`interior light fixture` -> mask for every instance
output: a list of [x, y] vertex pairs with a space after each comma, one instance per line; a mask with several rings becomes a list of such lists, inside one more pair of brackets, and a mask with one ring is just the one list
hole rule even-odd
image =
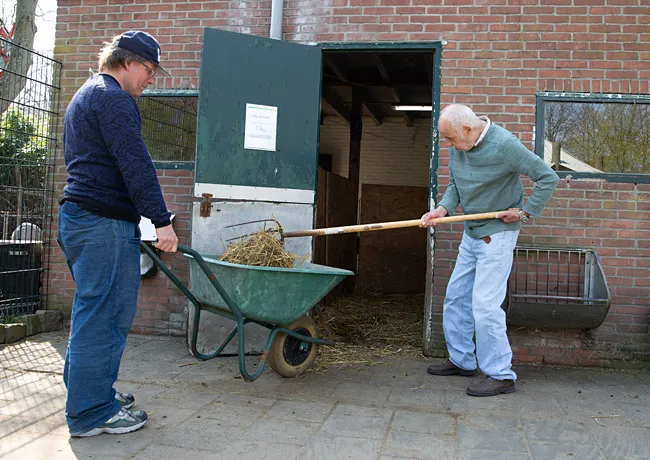
[[431, 111], [433, 106], [412, 105], [394, 105], [392, 108], [397, 111]]

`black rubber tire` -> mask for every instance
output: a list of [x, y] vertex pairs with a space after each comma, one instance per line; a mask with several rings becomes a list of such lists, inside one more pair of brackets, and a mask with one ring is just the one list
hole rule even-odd
[[[303, 342], [280, 331], [275, 337], [271, 345], [268, 358], [271, 368], [278, 374], [283, 377], [290, 378], [299, 376], [311, 367], [317, 355], [318, 345], [313, 343]], [[285, 327], [288, 329], [297, 332], [303, 335], [318, 338], [317, 327], [312, 318], [308, 316], [304, 316]]]

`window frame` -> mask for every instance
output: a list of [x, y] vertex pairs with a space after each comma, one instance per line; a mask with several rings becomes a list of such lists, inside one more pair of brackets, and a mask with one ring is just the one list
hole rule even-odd
[[[635, 103], [650, 104], [650, 95], [640, 94], [608, 93], [586, 93], [564, 92], [537, 92], [536, 97], [535, 142], [535, 154], [544, 159], [545, 109], [545, 103], [550, 102], [606, 103]], [[563, 171], [555, 171], [562, 178], [569, 176], [576, 178], [603, 179], [609, 182], [628, 183], [642, 183], [646, 184], [650, 183], [650, 174], [614, 173], [598, 173]]]

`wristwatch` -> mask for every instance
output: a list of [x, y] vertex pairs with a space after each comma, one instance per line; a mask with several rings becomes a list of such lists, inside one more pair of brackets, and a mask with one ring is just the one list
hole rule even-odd
[[522, 223], [526, 223], [529, 219], [529, 218], [525, 211], [523, 209], [518, 211], [519, 216], [520, 220]]

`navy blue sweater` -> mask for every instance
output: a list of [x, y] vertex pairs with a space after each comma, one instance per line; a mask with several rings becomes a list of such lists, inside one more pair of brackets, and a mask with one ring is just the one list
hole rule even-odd
[[139, 223], [141, 215], [151, 219], [155, 227], [170, 225], [170, 214], [164, 201], [154, 166], [141, 134], [141, 120], [138, 108], [133, 98], [123, 90], [114, 78], [104, 73], [92, 77], [77, 91], [67, 108], [64, 121], [64, 148], [66, 168], [69, 174], [62, 201], [69, 200], [77, 203], [83, 208], [102, 216]]

